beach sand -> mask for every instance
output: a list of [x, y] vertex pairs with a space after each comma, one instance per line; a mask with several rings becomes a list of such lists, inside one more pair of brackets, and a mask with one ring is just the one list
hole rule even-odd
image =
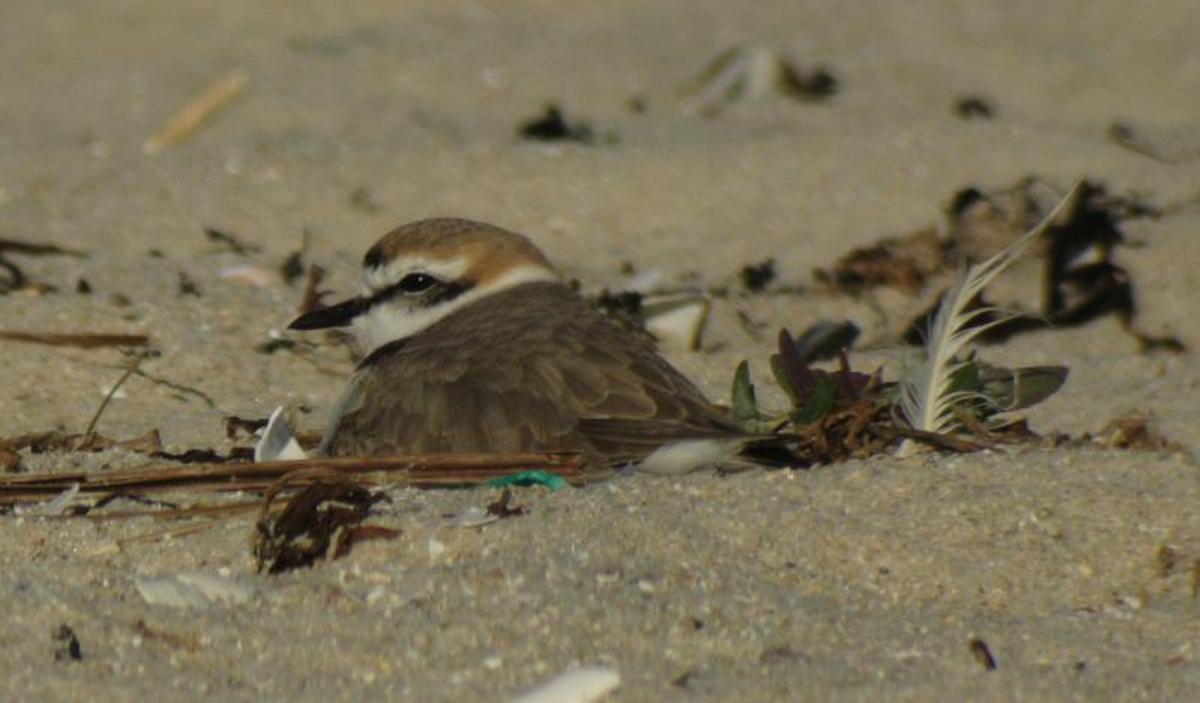
[[[255, 351], [294, 316], [302, 285], [288, 286], [275, 271], [305, 237], [334, 297], [356, 292], [361, 253], [392, 226], [428, 216], [474, 217], [528, 234], [586, 291], [626, 285], [625, 263], [669, 286], [733, 287], [717, 301], [700, 352], [666, 349], [670, 359], [722, 403], [741, 358], [764, 380], [777, 328], [802, 329], [820, 319], [854, 319], [868, 348], [889, 342], [924, 300], [888, 290], [859, 299], [815, 286], [813, 274], [855, 247], [945, 223], [945, 206], [960, 188], [1002, 189], [1030, 174], [1063, 191], [1081, 177], [1148, 200], [1164, 213], [1121, 224], [1130, 243], [1115, 254], [1135, 285], [1139, 331], [1178, 337], [1187, 352], [1144, 352], [1111, 314], [1084, 325], [1022, 335], [981, 351], [993, 363], [1067, 365], [1071, 378], [1057, 395], [1026, 413], [1034, 431], [1080, 436], [1137, 411], [1176, 445], [1144, 452], [1087, 445], [875, 458], [789, 472], [621, 478], [582, 489], [520, 489], [514, 499], [528, 514], [475, 529], [454, 528], [446, 516], [495, 500], [497, 490], [395, 491], [370, 522], [403, 530], [397, 539], [363, 543], [344, 559], [271, 577], [254, 572], [249, 518], [167, 540], [117, 543], [181, 524], [0, 515], [1, 697], [10, 700], [127, 700], [144, 696], [233, 700], [503, 700], [574, 665], [612, 667], [623, 681], [607, 700], [1184, 700], [1200, 696], [1200, 600], [1199, 329], [1193, 322], [1200, 256], [1200, 64], [1194, 44], [1200, 6], [1180, 0], [1145, 6], [1119, 2], [756, 3], [748, 10], [717, 1], [438, 3], [41, 2], [9, 0], [0, 18], [0, 237], [87, 251], [88, 257], [4, 255], [34, 281], [58, 288], [0, 295], [0, 330], [147, 333], [158, 352], [109, 404], [96, 429], [121, 439], [158, 428], [168, 449], [227, 448], [225, 416], [260, 417], [288, 403], [303, 429], [319, 429], [352, 364], [343, 348], [325, 344], [309, 355]], [[0, 341], [0, 438], [54, 429], [81, 433], [128, 362], [121, 353]], [[839, 83], [829, 100], [803, 102], [779, 94], [735, 102], [706, 118], [678, 90], [726, 48], [765, 47], [805, 68], [825, 64]], [[197, 609], [146, 604], [137, 580], [194, 571], [246, 585], [249, 600]], [[186, 140], [148, 156], [142, 146], [179, 107], [237, 70], [249, 78], [242, 94]], [[552, 103], [592, 128], [593, 144], [521, 140], [516, 129]], [[114, 449], [100, 454], [23, 455], [25, 470], [130, 467], [146, 459]], [[801, 295], [738, 295], [738, 270], [773, 257], [779, 285], [805, 287]], [[1022, 267], [997, 287], [1018, 298], [1038, 288], [1036, 267]], [[1159, 150], [1148, 156], [1109, 138], [1111, 124], [1124, 123]], [[991, 120], [957, 118], [953, 103], [973, 94], [995, 106]], [[857, 367], [900, 372], [893, 352], [853, 353]], [[62, 624], [77, 635], [81, 660], [55, 656]], [[241, 255], [203, 235], [212, 227], [259, 249]], [[985, 643], [996, 669], [985, 669], [971, 642]]]

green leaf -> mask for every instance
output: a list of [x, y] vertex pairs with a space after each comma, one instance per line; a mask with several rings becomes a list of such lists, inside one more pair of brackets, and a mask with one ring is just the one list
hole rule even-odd
[[779, 354], [772, 354], [770, 357], [770, 364], [773, 376], [778, 386], [783, 390], [790, 400], [793, 407], [799, 407], [802, 402], [797, 391], [793, 386], [788, 375], [787, 371]]
[[1060, 366], [1039, 366], [1011, 369], [992, 367], [984, 365], [980, 370], [980, 392], [991, 399], [1000, 411], [1018, 410], [1038, 404], [1059, 390], [1066, 380], [1069, 372], [1067, 368]]
[[748, 431], [754, 431], [757, 425], [759, 417], [754, 387], [751, 381], [748, 362], [743, 360], [736, 369], [732, 385], [731, 396], [733, 420], [740, 427]]
[[823, 417], [833, 408], [836, 395], [836, 382], [831, 376], [822, 376], [817, 379], [814, 389], [804, 406], [796, 409], [791, 415], [792, 421], [798, 425], [807, 425]]

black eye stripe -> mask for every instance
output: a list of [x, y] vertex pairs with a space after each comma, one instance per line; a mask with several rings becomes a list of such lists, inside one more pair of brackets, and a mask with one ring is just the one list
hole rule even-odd
[[366, 301], [367, 308], [401, 295], [409, 295], [427, 305], [431, 305], [451, 300], [470, 290], [473, 286], [471, 282], [443, 281], [429, 274], [416, 273], [406, 275], [398, 282], [378, 291]]

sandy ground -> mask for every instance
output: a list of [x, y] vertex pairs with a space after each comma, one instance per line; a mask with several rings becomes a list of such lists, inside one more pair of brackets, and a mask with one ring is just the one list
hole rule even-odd
[[[351, 364], [334, 346], [310, 358], [254, 351], [291, 318], [301, 291], [272, 276], [263, 287], [220, 276], [234, 265], [275, 269], [308, 232], [312, 258], [332, 271], [326, 286], [343, 294], [357, 288], [355, 265], [367, 245], [393, 225], [434, 214], [477, 217], [527, 233], [587, 288], [622, 285], [621, 262], [660, 272], [667, 284], [728, 285], [743, 265], [774, 256], [781, 282], [802, 285], [849, 248], [937, 223], [949, 196], [967, 184], [996, 189], [1032, 173], [1061, 186], [1085, 176], [1168, 209], [1160, 219], [1129, 221], [1120, 260], [1135, 279], [1140, 328], [1200, 347], [1193, 315], [1200, 257], [1200, 165], [1194, 96], [1200, 94], [1199, 5], [1183, 0], [1146, 7], [1120, 2], [755, 3], [751, 11], [716, 2], [358, 3], [44, 2], [9, 0], [0, 16], [0, 237], [85, 249], [88, 259], [10, 257], [58, 293], [0, 295], [0, 329], [149, 333], [160, 355], [144, 368], [176, 388], [133, 377], [102, 417], [100, 432], [126, 438], [156, 426], [172, 448], [224, 446], [224, 416], [262, 417], [280, 402], [311, 409], [301, 424], [318, 428]], [[395, 492], [375, 522], [404, 530], [399, 540], [365, 544], [342, 562], [274, 577], [254, 574], [246, 520], [164, 542], [114, 543], [165, 527], [148, 521], [100, 522], [0, 516], [1, 697], [11, 700], [174, 698], [500, 700], [575, 664], [615, 667], [624, 681], [611, 700], [1174, 699], [1200, 697], [1200, 555], [1197, 352], [1143, 354], [1111, 317], [1079, 328], [1026, 335], [985, 351], [995, 362], [1070, 366], [1065, 390], [1029, 414], [1034, 429], [1082, 434], [1132, 410], [1149, 413], [1181, 451], [1135, 452], [1079, 448], [851, 462], [805, 472], [623, 479], [581, 490], [520, 492], [529, 514], [479, 529], [451, 528], [444, 516], [494, 499], [493, 491]], [[825, 294], [719, 300], [702, 352], [670, 351], [671, 358], [720, 400], [739, 358], [765, 370], [773, 330], [831, 317], [856, 319], [868, 340], [886, 340], [915, 304], [893, 295], [879, 306]], [[0, 437], [51, 429], [81, 432], [125, 363], [120, 354], [2, 342]], [[735, 104], [713, 120], [686, 113], [676, 90], [722, 50], [737, 44], [770, 46], [805, 64], [826, 63], [840, 80], [840, 92], [824, 105], [772, 98]], [[246, 95], [188, 142], [147, 157], [141, 145], [183, 103], [237, 67], [251, 78]], [[184, 572], [218, 573], [252, 588], [249, 602], [194, 610], [144, 603], [135, 580]], [[515, 138], [516, 126], [551, 101], [593, 125], [599, 144], [535, 144]], [[1183, 157], [1166, 163], [1113, 144], [1105, 129], [1119, 119]], [[28, 468], [131, 466], [139, 458], [117, 453], [26, 458]], [[995, 119], [964, 121], [951, 114], [955, 97], [983, 94], [997, 107]], [[82, 660], [55, 659], [52, 633], [65, 623], [79, 636]], [[232, 233], [262, 250], [242, 257], [204, 239], [205, 226]], [[986, 672], [968, 646], [975, 637], [988, 643], [998, 668]], [[736, 321], [739, 309], [767, 331], [756, 336]], [[179, 295], [181, 272], [200, 295]]]

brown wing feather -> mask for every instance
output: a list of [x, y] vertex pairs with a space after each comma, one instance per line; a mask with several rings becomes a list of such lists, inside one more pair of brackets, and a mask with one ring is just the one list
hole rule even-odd
[[343, 394], [322, 449], [331, 455], [363, 455], [416, 452], [537, 451], [579, 451], [620, 460], [641, 458], [668, 440], [736, 433], [730, 422], [684, 377], [656, 353], [648, 341], [632, 336], [568, 289], [555, 283], [524, 284], [469, 305], [359, 369]]

